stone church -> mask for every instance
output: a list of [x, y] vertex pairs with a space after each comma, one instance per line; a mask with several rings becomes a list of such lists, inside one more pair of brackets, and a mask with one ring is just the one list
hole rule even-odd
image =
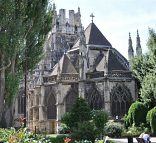
[[[40, 132], [46, 131], [50, 133], [56, 133], [60, 124], [61, 118], [65, 113], [70, 111], [75, 100], [79, 96], [85, 98], [91, 109], [104, 110], [109, 113], [110, 118], [114, 118], [117, 116], [120, 118], [124, 116], [132, 102], [137, 99], [136, 87], [135, 80], [131, 73], [127, 59], [123, 56], [111, 44], [98, 28], [92, 20], [88, 27], [84, 30], [82, 26], [80, 8], [78, 8], [78, 12], [75, 13], [74, 10], [69, 10], [69, 18], [66, 18], [66, 13], [65, 9], [60, 9], [58, 15], [56, 10], [54, 11], [53, 24], [52, 30], [44, 46], [44, 56], [34, 71], [28, 74], [27, 93], [27, 126], [34, 131], [35, 128]], [[23, 110], [22, 85], [21, 86], [21, 92], [17, 98], [15, 110], [15, 117], [23, 114]], [[128, 52], [129, 58], [133, 58], [134, 54], [131, 37], [129, 35], [129, 43]], [[141, 52], [140, 39], [138, 34], [137, 36], [137, 48], [138, 54]]]

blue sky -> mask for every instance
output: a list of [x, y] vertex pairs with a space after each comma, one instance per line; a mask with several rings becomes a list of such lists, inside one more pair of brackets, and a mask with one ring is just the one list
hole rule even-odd
[[147, 46], [146, 45], [148, 37], [148, 27], [152, 28], [156, 30], [156, 10], [155, 6], [156, 4], [156, 0], [55, 0], [52, 2], [55, 2], [57, 10], [62, 9], [60, 8], [66, 9], [66, 14], [68, 18], [68, 10], [74, 9], [76, 13], [79, 6], [80, 7], [82, 24], [83, 24], [84, 28], [85, 28], [89, 25], [91, 21], [90, 14], [92, 13], [95, 15], [94, 22], [96, 25], [105, 36], [110, 42], [114, 48], [115, 48], [122, 54], [127, 58], [128, 57], [127, 53], [128, 49], [128, 37], [130, 31], [131, 35], [133, 44], [134, 51], [136, 47], [136, 39], [137, 29], [139, 30], [139, 34], [141, 39], [141, 44], [144, 54], [147, 50]]

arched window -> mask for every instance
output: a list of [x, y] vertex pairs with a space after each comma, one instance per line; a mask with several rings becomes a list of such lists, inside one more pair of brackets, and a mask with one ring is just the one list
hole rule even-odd
[[[67, 94], [66, 98], [65, 99], [65, 110], [66, 112], [70, 112], [73, 105], [75, 101], [78, 96], [78, 92], [76, 88], [76, 87], [73, 87], [73, 85]], [[78, 88], [79, 87], [77, 87], [77, 88]]]
[[52, 94], [51, 93], [47, 99], [47, 119], [56, 119], [56, 100], [54, 95]]
[[76, 34], [78, 30], [76, 24], [75, 27], [75, 32]]
[[103, 95], [101, 95], [95, 86], [94, 84], [87, 92], [86, 95], [85, 99], [86, 98], [91, 109], [99, 110], [104, 108], [104, 99]]
[[25, 97], [24, 99], [25, 94], [24, 96], [24, 90], [22, 89], [21, 88], [18, 96], [18, 113], [20, 114], [24, 114], [24, 103]]
[[117, 116], [121, 117], [125, 115], [127, 112], [132, 102], [132, 98], [131, 94], [129, 90], [125, 85], [120, 85], [118, 84], [114, 87], [113, 88], [110, 95], [111, 97], [111, 111], [112, 117], [116, 117]]

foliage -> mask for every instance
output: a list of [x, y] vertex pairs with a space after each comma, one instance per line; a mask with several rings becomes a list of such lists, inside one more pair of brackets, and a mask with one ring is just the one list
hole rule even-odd
[[72, 108], [71, 112], [70, 113], [66, 113], [62, 118], [62, 122], [64, 123], [72, 129], [72, 128], [77, 127], [79, 123], [83, 123], [82, 122], [91, 120], [91, 111], [89, 107], [89, 106], [85, 100], [86, 99], [84, 99], [80, 97], [78, 97]]
[[76, 139], [74, 143], [91, 143], [93, 142], [86, 140], [84, 140], [78, 141]]
[[87, 140], [91, 141], [95, 140], [96, 134], [97, 136], [97, 131], [95, 125], [95, 123], [90, 120], [92, 120], [92, 116], [91, 111], [88, 104], [87, 103], [82, 97], [78, 97], [73, 106], [71, 110], [71, 112], [65, 114], [62, 119], [61, 121], [67, 125], [67, 127], [69, 127], [71, 132], [72, 138], [78, 140]]
[[64, 125], [62, 122], [58, 129], [60, 134], [66, 134], [70, 133], [70, 130], [69, 125], [68, 127], [65, 123]]
[[154, 108], [149, 111], [148, 111], [146, 119], [147, 119], [147, 122], [150, 126], [151, 130], [154, 136], [155, 134], [156, 136], [156, 125], [155, 127], [156, 123], [156, 107], [154, 107]]
[[[47, 35], [51, 28], [52, 24], [52, 10], [48, 3], [48, 0], [42, 0], [44, 1], [36, 0], [31, 1], [29, 0], [1, 0], [0, 11], [0, 47], [0, 66], [1, 68], [6, 65], [10, 65], [4, 71], [6, 72], [5, 75], [6, 82], [0, 83], [0, 87], [5, 87], [5, 93], [0, 95], [7, 100], [7, 106], [11, 104], [11, 101], [14, 101], [15, 95], [17, 91], [19, 82], [17, 81], [21, 80], [24, 71], [34, 68], [41, 58], [43, 53], [43, 45], [47, 36]], [[5, 83], [5, 85], [1, 85], [1, 84]]]
[[138, 57], [135, 57], [132, 61], [132, 70], [136, 77], [139, 82], [140, 86], [141, 86], [140, 91], [141, 96], [142, 100], [145, 104], [147, 104], [150, 109], [154, 107], [156, 104], [155, 99], [156, 101], [156, 92], [155, 94], [156, 82], [155, 76], [156, 74], [156, 42], [156, 34], [153, 29], [149, 29], [149, 37], [147, 45], [149, 50], [145, 55], [142, 55]]
[[19, 143], [29, 143], [29, 142], [33, 143], [40, 142], [44, 143], [48, 143], [52, 140], [51, 139], [42, 135], [35, 135], [31, 132], [29, 132], [26, 128], [22, 128], [17, 131], [13, 128], [9, 129], [0, 129], [0, 137], [1, 141], [5, 142], [14, 143], [14, 142]]
[[71, 116], [71, 112], [66, 112], [63, 116], [61, 120], [62, 123], [66, 124], [67, 127], [72, 128], [73, 124], [73, 122]]
[[121, 134], [123, 130], [122, 131], [123, 127], [121, 124], [122, 123], [111, 122], [113, 121], [109, 122], [108, 122], [105, 127], [105, 135], [108, 135], [110, 137], [121, 137]]
[[96, 132], [95, 127], [93, 122], [84, 121], [84, 122], [79, 123], [77, 127], [75, 128], [74, 129], [71, 135], [73, 139], [80, 141], [81, 140], [88, 140], [94, 142], [94, 141], [96, 137]]
[[105, 127], [107, 120], [108, 122], [108, 113], [102, 110], [94, 110], [93, 109], [92, 114], [93, 121], [97, 129], [97, 132], [100, 134], [98, 135], [103, 134], [104, 129], [104, 125]]
[[14, 101], [12, 100], [17, 93], [19, 85], [19, 79], [18, 75], [14, 73], [9, 73], [11, 74], [7, 74], [6, 77], [6, 89], [8, 94], [7, 95], [5, 98], [8, 105], [12, 105], [10, 104]]
[[139, 127], [134, 126], [130, 127], [128, 129], [124, 129], [122, 133], [122, 137], [130, 137], [128, 136], [132, 137], [130, 136], [137, 137], [142, 133], [144, 133], [142, 132], [146, 129], [143, 127]]
[[126, 127], [132, 126], [134, 124], [136, 126], [138, 126], [142, 124], [142, 123], [146, 123], [146, 116], [148, 109], [143, 103], [136, 101], [130, 106], [130, 107], [128, 111], [128, 114], [126, 118], [125, 117], [125, 121]]
[[143, 97], [142, 100], [142, 101], [148, 105], [150, 107], [148, 108], [153, 108], [156, 104], [156, 89], [155, 91], [156, 87], [156, 82], [155, 73], [149, 73], [149, 74], [145, 76], [143, 81], [142, 83], [141, 96]]

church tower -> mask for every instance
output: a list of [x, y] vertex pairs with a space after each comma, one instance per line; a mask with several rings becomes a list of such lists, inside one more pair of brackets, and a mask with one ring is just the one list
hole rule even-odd
[[136, 55], [138, 56], [142, 54], [142, 50], [140, 42], [140, 39], [139, 34], [137, 29], [137, 31], [136, 44]]
[[134, 49], [133, 51], [132, 41], [130, 33], [129, 32], [129, 37], [128, 50], [128, 58], [129, 60], [134, 57]]

